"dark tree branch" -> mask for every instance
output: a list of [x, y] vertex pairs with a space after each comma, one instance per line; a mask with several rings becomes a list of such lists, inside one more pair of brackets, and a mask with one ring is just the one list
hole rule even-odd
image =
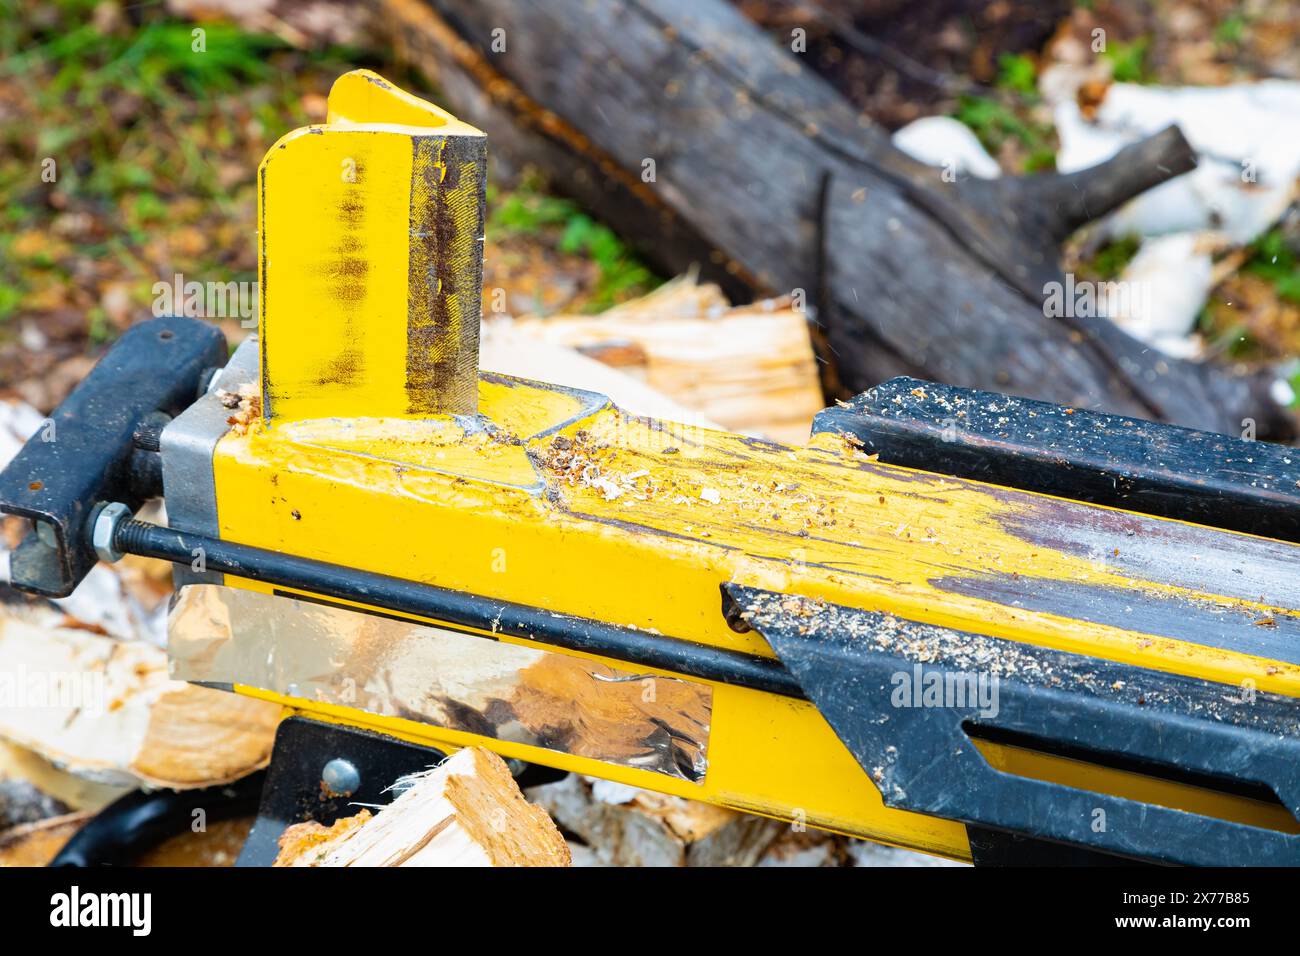
[[[1060, 280], [1058, 240], [1072, 227], [1191, 167], [1191, 153], [1176, 130], [1132, 146], [1098, 168], [1064, 176], [945, 182], [938, 171], [907, 158], [827, 84], [723, 0], [370, 0], [384, 10], [383, 22], [415, 65], [439, 76], [453, 109], [488, 132], [493, 150], [519, 162], [538, 162], [557, 185], [577, 196], [652, 259], [677, 271], [693, 260], [756, 292], [802, 289], [821, 300], [825, 350], [845, 387], [858, 391], [903, 368], [937, 380], [1224, 431], [1237, 431], [1242, 418], [1255, 418], [1261, 435], [1282, 432], [1291, 422], [1268, 398], [1262, 380], [1222, 367], [1185, 362], [1158, 354], [1102, 318], [1057, 321], [1043, 314], [1043, 284]], [[506, 50], [491, 52], [494, 30], [505, 30]], [[647, 160], [654, 161], [653, 180], [639, 178]]]
[[1080, 227], [1109, 213], [1145, 191], [1195, 169], [1197, 164], [1196, 154], [1177, 126], [1171, 126], [1149, 137], [1125, 147], [1107, 161], [1070, 174], [1028, 177], [1018, 181], [1027, 201], [1041, 204], [1051, 211], [1049, 221], [1051, 234], [1058, 243]]

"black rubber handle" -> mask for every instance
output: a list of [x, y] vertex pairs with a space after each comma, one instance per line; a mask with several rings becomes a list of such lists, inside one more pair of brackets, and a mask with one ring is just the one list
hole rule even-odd
[[85, 532], [88, 519], [98, 504], [119, 500], [135, 510], [156, 488], [149, 487], [158, 470], [140, 462], [133, 436], [150, 417], [173, 416], [195, 401], [204, 371], [225, 364], [228, 355], [224, 334], [215, 326], [195, 318], [167, 317], [141, 322], [123, 335], [0, 474], [0, 511], [30, 519], [35, 525], [11, 556], [11, 585], [20, 590], [49, 597], [64, 597], [71, 593], [97, 561]]

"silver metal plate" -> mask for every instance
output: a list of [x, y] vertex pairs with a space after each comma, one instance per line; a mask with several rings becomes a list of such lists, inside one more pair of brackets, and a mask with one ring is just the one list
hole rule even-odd
[[485, 636], [361, 612], [342, 607], [216, 585], [196, 584], [182, 588], [169, 615], [169, 657], [173, 678], [213, 685], [243, 684], [291, 697], [401, 718], [698, 782], [705, 777], [713, 690], [708, 684], [619, 669], [565, 654], [510, 644]]
[[[241, 385], [256, 382], [259, 356], [257, 335], [250, 335], [236, 350], [204, 395], [166, 426], [161, 437], [164, 489], [169, 527], [219, 538], [219, 530], [213, 458], [217, 443], [229, 430], [230, 409], [223, 406], [217, 394], [217, 390], [236, 391]], [[224, 576], [216, 572], [196, 571], [178, 564], [173, 572], [176, 586], [197, 581], [221, 583]]]

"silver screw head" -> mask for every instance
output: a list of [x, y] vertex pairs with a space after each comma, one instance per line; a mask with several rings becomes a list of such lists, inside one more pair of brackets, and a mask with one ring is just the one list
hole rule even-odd
[[359, 789], [361, 782], [360, 773], [354, 764], [344, 758], [334, 758], [327, 762], [322, 771], [321, 780], [323, 785], [330, 793], [349, 797]]

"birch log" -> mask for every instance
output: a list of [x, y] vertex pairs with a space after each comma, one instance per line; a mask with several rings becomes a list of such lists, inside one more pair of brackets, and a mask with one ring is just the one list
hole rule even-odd
[[280, 711], [279, 705], [168, 679], [165, 651], [142, 641], [119, 641], [84, 630], [43, 626], [17, 618], [0, 618], [0, 737], [35, 752], [57, 766], [98, 782], [121, 786], [145, 785], [183, 789], [216, 785], [240, 778], [268, 764]]

